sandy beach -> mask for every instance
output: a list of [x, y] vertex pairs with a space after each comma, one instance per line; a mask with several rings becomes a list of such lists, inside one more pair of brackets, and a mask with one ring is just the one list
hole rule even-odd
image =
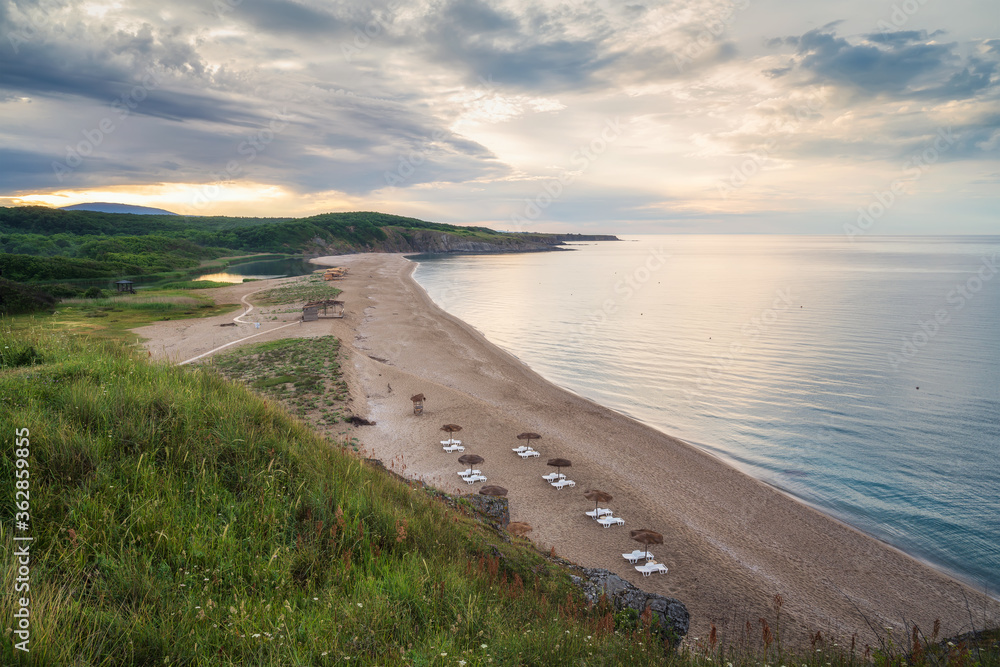
[[[338, 283], [347, 304], [345, 319], [296, 324], [296, 313], [264, 312], [260, 330], [251, 322], [262, 313], [253, 311], [234, 327], [219, 327], [245, 311], [205, 319], [163, 322], [135, 330], [154, 357], [181, 363], [230, 343], [250, 343], [288, 336], [338, 335], [342, 341], [353, 412], [377, 423], [354, 431], [367, 452], [404, 474], [453, 492], [476, 493], [457, 476], [459, 455], [442, 452], [442, 423], [459, 423], [466, 453], [480, 454], [486, 461], [478, 466], [491, 482], [508, 488], [512, 520], [529, 522], [535, 544], [581, 565], [610, 569], [643, 589], [681, 599], [692, 614], [691, 638], [705, 637], [712, 623], [735, 640], [747, 620], [774, 619], [773, 598], [782, 595], [782, 638], [799, 644], [816, 631], [848, 641], [856, 631], [863, 642], [875, 642], [868, 627], [902, 630], [904, 621], [928, 630], [940, 618], [945, 636], [999, 622], [1000, 604], [892, 548], [798, 502], [696, 448], [553, 385], [462, 322], [437, 308], [410, 276], [415, 265], [397, 254], [321, 258], [321, 264], [350, 266], [348, 278]], [[645, 578], [620, 556], [640, 546], [629, 539], [629, 529], [648, 528], [664, 534], [665, 542], [650, 549], [670, 572]], [[607, 504], [626, 525], [604, 528], [583, 514], [595, 506], [582, 495], [587, 488], [603, 489], [615, 497]], [[577, 487], [556, 490], [541, 479], [552, 456], [570, 459], [573, 465], [564, 471]], [[236, 303], [251, 293], [281, 281], [261, 281], [215, 290], [217, 303]], [[512, 452], [522, 431], [537, 431], [541, 458], [522, 460]], [[423, 416], [413, 415], [409, 397], [419, 392], [428, 396]]]

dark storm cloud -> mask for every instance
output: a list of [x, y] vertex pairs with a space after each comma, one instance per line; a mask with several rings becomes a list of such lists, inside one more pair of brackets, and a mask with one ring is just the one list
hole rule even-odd
[[996, 61], [973, 58], [962, 60], [956, 53], [956, 43], [935, 43], [933, 39], [940, 31], [930, 34], [925, 31], [902, 31], [867, 35], [864, 41], [854, 43], [837, 35], [828, 27], [804, 33], [801, 37], [786, 38], [783, 43], [795, 45], [797, 50], [793, 65], [768, 71], [771, 76], [782, 76], [794, 71], [808, 73], [816, 83], [833, 83], [867, 96], [890, 96], [936, 100], [962, 99], [974, 96], [992, 85], [991, 78], [996, 69]]

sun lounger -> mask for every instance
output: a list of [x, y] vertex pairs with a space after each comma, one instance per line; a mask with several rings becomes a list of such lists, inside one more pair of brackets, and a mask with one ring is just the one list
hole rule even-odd
[[512, 448], [512, 451], [516, 453], [520, 453], [531, 449], [530, 447], [526, 446], [518, 446], [520, 447]]
[[464, 478], [466, 482], [470, 485], [477, 482], [483, 482], [487, 480], [486, 476], [480, 475], [472, 475]]
[[481, 470], [469, 468], [467, 470], [456, 473], [463, 478], [468, 476], [481, 474]]
[[441, 442], [442, 445], [450, 446], [451, 445], [461, 445], [462, 441], [461, 440], [453, 439], [449, 439]]
[[534, 450], [528, 449], [529, 450], [517, 453], [522, 459], [526, 459], [530, 457], [539, 457], [540, 453]]
[[464, 452], [464, 447], [460, 445], [452, 445], [443, 447], [443, 450], [448, 453], [460, 452]]
[[[624, 558], [633, 564], [637, 562], [641, 559], [647, 558], [647, 552], [640, 550], [635, 550], [628, 554], [622, 554], [623, 558]], [[648, 559], [653, 559], [653, 554], [648, 554]]]
[[606, 528], [615, 525], [624, 525], [625, 521], [621, 517], [606, 516], [596, 520]]
[[547, 482], [551, 482], [555, 481], [559, 479], [565, 479], [565, 474], [557, 473], [551, 473], [543, 476], [542, 475], [542, 479], [546, 480]]
[[575, 481], [563, 479], [550, 483], [558, 490], [560, 490], [565, 487], [570, 486], [575, 487], [576, 485]]
[[613, 513], [611, 509], [605, 508], [600, 508], [590, 511], [584, 512], [588, 517], [595, 518], [599, 518], [605, 515], [610, 515]]
[[668, 572], [668, 568], [664, 564], [654, 562], [648, 563], [641, 566], [635, 566], [636, 570], [642, 573], [644, 577], [647, 577], [654, 573], [662, 573], [664, 574]]

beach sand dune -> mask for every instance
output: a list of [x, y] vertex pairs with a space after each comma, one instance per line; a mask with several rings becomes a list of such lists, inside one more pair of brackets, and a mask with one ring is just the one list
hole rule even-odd
[[[453, 492], [476, 493], [455, 474], [466, 467], [441, 449], [441, 424], [460, 423], [465, 453], [480, 454], [486, 461], [476, 466], [492, 482], [508, 489], [512, 520], [528, 522], [534, 529], [530, 536], [538, 546], [585, 566], [607, 568], [647, 590], [681, 599], [692, 614], [691, 637], [705, 636], [713, 623], [726, 638], [737, 639], [748, 621], [765, 617], [774, 622], [773, 596], [782, 596], [782, 639], [801, 645], [816, 630], [848, 640], [856, 631], [863, 642], [875, 642], [869, 627], [903, 629], [903, 620], [929, 630], [937, 618], [949, 635], [971, 629], [970, 608], [979, 627], [1000, 618], [998, 603], [880, 542], [818, 512], [745, 475], [703, 451], [553, 385], [462, 322], [436, 307], [410, 276], [415, 265], [397, 254], [324, 257], [317, 262], [351, 267], [349, 276], [339, 283], [348, 306], [346, 319], [291, 326], [253, 340], [290, 335], [339, 335], [345, 344], [347, 378], [355, 412], [377, 422], [354, 431], [367, 452], [404, 474]], [[212, 348], [203, 336], [217, 334], [210, 321], [165, 322], [138, 330], [153, 353], [179, 361]], [[629, 540], [629, 529], [648, 528], [664, 534], [664, 543], [651, 549], [670, 573], [645, 578], [620, 556], [640, 545]], [[594, 507], [582, 494], [588, 488], [599, 488], [615, 496], [607, 505], [626, 521], [624, 526], [604, 528], [583, 514]], [[551, 457], [568, 458], [573, 465], [563, 471], [577, 486], [556, 491], [540, 477], [553, 470], [544, 463]], [[523, 461], [512, 452], [524, 430], [543, 435], [534, 445], [542, 457]], [[413, 416], [409, 397], [420, 392], [427, 396], [423, 416]], [[230, 287], [224, 297], [236, 301], [251, 285]]]

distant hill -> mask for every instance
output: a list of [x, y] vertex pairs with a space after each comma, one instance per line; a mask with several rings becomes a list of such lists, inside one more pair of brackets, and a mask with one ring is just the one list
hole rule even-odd
[[85, 203], [62, 207], [61, 210], [76, 211], [92, 211], [106, 213], [126, 213], [142, 215], [179, 215], [163, 209], [142, 206], [114, 203], [98, 202], [100, 203]]

